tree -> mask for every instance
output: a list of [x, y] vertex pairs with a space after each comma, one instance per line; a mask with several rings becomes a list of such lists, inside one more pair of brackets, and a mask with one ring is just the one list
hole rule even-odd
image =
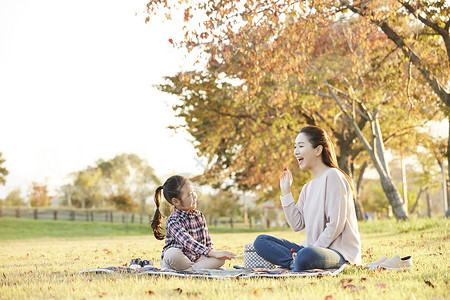
[[75, 183], [74, 181], [74, 188], [75, 192], [72, 196], [71, 200], [75, 205], [84, 209], [85, 208], [95, 206], [100, 204], [103, 198], [98, 184], [102, 175], [101, 169], [89, 167], [85, 170], [77, 172]]
[[69, 205], [70, 203], [83, 208], [88, 207], [106, 207], [108, 204], [116, 206], [116, 203], [110, 201], [117, 196], [118, 201], [127, 195], [141, 203], [141, 212], [145, 214], [145, 200], [152, 192], [156, 185], [160, 184], [160, 180], [156, 176], [153, 169], [149, 166], [147, 162], [135, 154], [120, 154], [111, 159], [107, 160], [99, 159], [94, 167], [89, 166], [84, 170], [75, 173], [74, 183], [63, 186], [62, 189], [65, 194]]
[[21, 206], [25, 205], [25, 203], [24, 199], [20, 196], [21, 192], [20, 188], [17, 188], [10, 192], [6, 197], [3, 202], [4, 205], [9, 206]]
[[33, 207], [46, 207], [50, 206], [51, 202], [51, 198], [48, 194], [47, 186], [45, 185], [41, 185], [33, 181], [32, 186], [32, 190], [30, 196], [30, 205]]
[[[246, 90], [247, 98], [252, 99], [259, 91], [259, 87], [268, 75], [277, 85], [293, 74], [303, 80], [315, 50], [317, 37], [326, 36], [329, 29], [338, 18], [343, 18], [358, 24], [353, 40], [358, 42], [358, 48], [349, 47], [352, 61], [352, 71], [358, 74], [356, 83], [342, 84], [347, 82], [340, 81], [340, 85], [350, 88], [346, 96], [348, 103], [342, 103], [344, 93], [336, 94], [336, 84], [327, 80], [319, 83], [319, 87], [312, 87], [317, 92], [322, 93], [320, 86], [325, 86], [328, 91], [327, 96], [337, 101], [350, 124], [355, 125], [356, 118], [346, 110], [349, 101], [354, 113], [356, 108], [363, 112], [360, 106], [367, 103], [356, 97], [349, 95], [367, 74], [380, 72], [386, 61], [400, 48], [389, 49], [384, 39], [373, 39], [377, 34], [376, 23], [366, 15], [350, 15], [345, 11], [356, 7], [377, 10], [377, 16], [390, 15], [391, 11], [399, 12], [399, 16], [390, 16], [396, 26], [407, 33], [414, 32], [411, 28], [416, 27], [408, 23], [402, 9], [386, 10], [381, 8], [391, 7], [393, 2], [386, 1], [381, 4], [370, 2], [350, 4], [346, 1], [308, 2], [275, 1], [271, 2], [248, 1], [244, 3], [240, 1], [209, 1], [207, 5], [203, 3], [192, 4], [187, 2], [185, 10], [185, 21], [189, 22], [196, 11], [205, 13], [204, 27], [188, 27], [185, 37], [178, 45], [185, 46], [190, 50], [194, 47], [201, 47], [211, 54], [211, 61], [222, 65], [236, 58], [240, 59], [244, 65], [249, 66], [244, 76]], [[407, 217], [399, 201], [399, 194], [389, 176], [387, 165], [383, 163], [383, 157], [378, 155], [383, 146], [378, 117], [379, 108], [375, 106], [365, 112], [363, 117], [371, 121], [370, 141], [353, 126], [365, 148], [371, 154], [371, 158], [381, 175], [383, 187], [399, 220]], [[411, 80], [412, 71], [409, 67], [398, 79], [405, 78], [403, 88], [411, 108], [420, 103], [422, 99], [411, 99], [410, 88], [422, 82]], [[366, 57], [372, 58], [371, 69], [368, 73], [357, 72], [360, 49]], [[153, 1], [148, 4], [149, 12], [155, 12], [164, 9], [174, 9], [169, 4], [163, 7], [163, 1]], [[434, 47], [439, 47], [443, 44], [438, 42], [424, 48], [433, 51]], [[441, 1], [435, 7], [439, 13], [445, 12]], [[443, 66], [438, 63], [432, 64], [433, 70], [441, 70]], [[436, 50], [437, 57], [444, 57], [445, 51]], [[274, 98], [281, 98], [276, 93]], [[267, 43], [268, 36], [271, 42]]]
[[115, 205], [116, 209], [129, 213], [130, 212], [136, 207], [139, 205], [132, 199], [132, 197], [127, 193], [122, 193], [124, 194], [117, 195], [110, 198], [110, 201]]
[[9, 173], [9, 172], [6, 168], [2, 166], [5, 161], [7, 161], [2, 157], [3, 155], [1, 151], [0, 153], [0, 184], [5, 185], [6, 181], [5, 178]]
[[161, 182], [154, 172], [154, 169], [149, 165], [147, 161], [134, 154], [119, 154], [112, 159], [105, 161], [100, 159], [97, 163], [97, 168], [101, 170], [102, 176], [101, 175], [102, 186], [106, 194], [118, 196], [119, 195], [129, 194], [134, 199], [139, 200], [141, 207], [141, 212], [146, 215], [145, 201], [152, 193]]
[[[422, 0], [400, 1], [395, 0], [375, 1], [350, 1], [346, 0], [298, 2], [288, 0], [274, 1], [242, 1], [238, 0], [224, 1], [193, 2], [187, 1], [171, 2], [159, 0], [152, 0], [147, 5], [148, 15], [146, 22], [150, 20], [151, 14], [164, 12], [169, 19], [176, 8], [184, 8], [185, 37], [182, 41], [169, 40], [175, 45], [185, 47], [189, 50], [196, 48], [209, 49], [213, 61], [222, 63], [242, 54], [249, 54], [241, 60], [254, 68], [246, 78], [250, 93], [267, 74], [272, 74], [273, 80], [280, 81], [286, 76], [286, 71], [290, 69], [296, 72], [300, 78], [308, 64], [309, 53], [317, 36], [323, 35], [329, 25], [341, 18], [354, 20], [361, 25], [361, 30], [357, 30], [358, 49], [367, 48], [366, 37], [381, 30], [390, 43], [385, 43], [385, 55], [380, 55], [377, 64], [383, 64], [386, 57], [399, 52], [403, 55], [401, 78], [403, 82], [402, 88], [408, 95], [408, 102], [414, 95], [408, 91], [415, 85], [427, 85], [422, 95], [427, 98], [427, 102], [441, 107], [446, 117], [450, 119], [450, 95], [448, 90], [450, 58], [450, 2], [443, 0], [428, 1]], [[243, 47], [239, 44], [229, 47], [237, 40], [248, 41], [248, 47]], [[266, 36], [273, 37], [273, 42], [269, 45], [265, 43]], [[420, 74], [415, 77], [413, 68]]]
[[[240, 186], [250, 188], [260, 188], [267, 194], [266, 187], [277, 186], [276, 165], [271, 149], [278, 149], [276, 154], [286, 160], [292, 154], [284, 147], [291, 143], [289, 133], [296, 134], [303, 124], [319, 125], [328, 129], [337, 140], [339, 163], [342, 169], [353, 176], [356, 158], [363, 148], [361, 144], [355, 142], [356, 137], [364, 138], [362, 131], [367, 123], [372, 124], [371, 136], [381, 135], [372, 131], [379, 126], [378, 115], [373, 116], [363, 104], [370, 105], [375, 112], [381, 109], [393, 111], [404, 108], [398, 101], [387, 102], [376, 94], [381, 94], [380, 89], [386, 88], [386, 83], [372, 78], [369, 69], [358, 66], [353, 67], [352, 58], [364, 65], [364, 58], [352, 57], [357, 40], [347, 38], [344, 31], [349, 32], [353, 25], [340, 21], [325, 35], [319, 37], [309, 60], [309, 68], [305, 70], [301, 81], [293, 72], [286, 71], [286, 81], [278, 83], [271, 79], [272, 75], [268, 74], [259, 84], [257, 92], [251, 93], [252, 97], [241, 91], [248, 88], [245, 74], [251, 72], [251, 67], [243, 63], [243, 59], [231, 59], [226, 63], [218, 64], [210, 60], [208, 69], [203, 72], [186, 72], [167, 78], [171, 83], [159, 86], [161, 90], [178, 95], [182, 103], [173, 108], [186, 122], [185, 126], [198, 143], [199, 154], [215, 158], [215, 162], [205, 175], [211, 178], [229, 177]], [[382, 119], [385, 124], [389, 124], [389, 137], [395, 136], [406, 127], [412, 134], [414, 126], [423, 122], [423, 117], [405, 120], [399, 119], [392, 123], [394, 114], [386, 114]], [[389, 185], [383, 185], [394, 205], [399, 199], [399, 195], [387, 174], [381, 178]], [[346, 111], [341, 99], [345, 95], [350, 107], [357, 105], [359, 121], [351, 115], [339, 113]], [[367, 151], [373, 151], [371, 158], [376, 161], [375, 153], [383, 153], [384, 142], [381, 138], [379, 148], [375, 150], [368, 144], [363, 144]], [[396, 214], [401, 220], [407, 216], [400, 210]], [[256, 164], [254, 157], [265, 155], [265, 159], [259, 159]], [[351, 94], [340, 91], [337, 87], [352, 92]], [[268, 179], [268, 169], [275, 175]], [[362, 210], [357, 207], [358, 216], [362, 217]], [[249, 170], [240, 178], [241, 170]], [[341, 104], [341, 108], [335, 105], [336, 100]], [[333, 90], [339, 90], [339, 98]], [[367, 95], [374, 95], [371, 99], [367, 99]], [[371, 39], [377, 42], [377, 35]], [[229, 80], [236, 80], [233, 85]], [[331, 88], [333, 93], [326, 93]], [[362, 101], [356, 97], [364, 97]], [[430, 115], [422, 113], [426, 118]], [[240, 157], [246, 158], [239, 162]], [[364, 172], [359, 172], [360, 178]], [[390, 192], [393, 186], [395, 192]]]
[[[222, 181], [228, 178], [238, 185], [239, 189], [244, 191], [250, 189], [258, 191], [266, 199], [274, 199], [277, 189], [271, 188], [278, 185], [278, 175], [284, 163], [291, 161], [294, 168], [290, 145], [301, 127], [307, 124], [324, 126], [336, 140], [338, 148], [338, 160], [342, 169], [352, 176], [354, 165], [350, 166], [350, 162], [354, 162], [363, 148], [356, 140], [356, 134], [332, 100], [299, 93], [302, 84], [294, 73], [283, 82], [276, 82], [269, 73], [261, 81], [256, 92], [250, 94], [243, 91], [249, 90], [246, 78], [252, 71], [252, 66], [246, 63], [245, 54], [240, 54], [221, 64], [210, 59], [207, 69], [201, 72], [185, 72], [166, 78], [169, 83], [158, 86], [161, 90], [179, 96], [181, 102], [173, 108], [178, 116], [184, 118], [186, 123], [184, 127], [194, 138], [200, 154], [210, 158], [210, 167], [204, 176], [211, 181]], [[305, 174], [298, 174], [300, 184], [310, 177]], [[358, 125], [362, 130], [367, 122], [364, 118]], [[324, 41], [320, 41], [316, 48], [323, 47]], [[267, 36], [268, 44], [271, 38]]]

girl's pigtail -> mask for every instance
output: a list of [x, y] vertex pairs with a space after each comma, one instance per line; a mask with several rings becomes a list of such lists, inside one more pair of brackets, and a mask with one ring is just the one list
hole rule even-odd
[[156, 189], [154, 198], [156, 205], [156, 210], [153, 219], [151, 223], [151, 227], [153, 230], [155, 238], [159, 240], [164, 240], [165, 236], [162, 232], [161, 219], [162, 221], [163, 216], [160, 211], [159, 209], [161, 202], [161, 192], [163, 188], [163, 186], [161, 186]]

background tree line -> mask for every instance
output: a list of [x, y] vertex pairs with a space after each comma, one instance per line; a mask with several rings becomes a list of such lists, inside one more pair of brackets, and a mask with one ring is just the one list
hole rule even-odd
[[138, 212], [146, 215], [146, 199], [151, 196], [155, 189], [160, 183], [160, 179], [154, 174], [154, 170], [146, 161], [135, 154], [120, 154], [109, 160], [99, 159], [95, 165], [71, 174], [71, 182], [62, 186], [56, 195], [48, 191], [47, 185], [33, 182], [27, 199], [22, 199], [20, 188], [12, 191], [2, 202], [6, 205], [18, 206], [27, 205], [34, 207], [47, 207], [51, 205], [52, 200], [55, 201], [59, 200], [60, 205], [77, 208], [113, 208], [127, 212]]

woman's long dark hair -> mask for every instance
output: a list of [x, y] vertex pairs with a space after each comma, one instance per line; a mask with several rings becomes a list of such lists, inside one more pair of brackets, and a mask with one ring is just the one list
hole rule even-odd
[[324, 164], [330, 167], [335, 168], [339, 170], [343, 173], [347, 180], [351, 188], [353, 194], [353, 198], [357, 197], [356, 196], [354, 186], [352, 179], [343, 170], [339, 168], [337, 161], [335, 150], [332, 142], [325, 131], [322, 128], [314, 126], [306, 126], [301, 129], [300, 133], [305, 133], [309, 141], [314, 149], [320, 145], [324, 148], [321, 153], [321, 157]]
[[161, 240], [165, 238], [165, 234], [162, 233], [162, 227], [161, 225], [163, 216], [161, 213], [159, 208], [161, 204], [161, 191], [163, 191], [164, 198], [173, 206], [172, 199], [175, 198], [180, 198], [181, 190], [188, 181], [185, 177], [178, 175], [174, 175], [167, 179], [164, 184], [156, 189], [154, 198], [156, 205], [156, 210], [153, 218], [151, 222], [151, 228], [153, 229], [154, 235], [156, 239]]

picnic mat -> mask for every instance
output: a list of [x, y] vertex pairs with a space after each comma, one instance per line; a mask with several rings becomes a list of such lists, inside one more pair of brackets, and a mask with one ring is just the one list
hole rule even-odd
[[135, 269], [123, 266], [117, 267], [110, 267], [93, 269], [91, 270], [81, 271], [80, 274], [99, 274], [103, 273], [122, 274], [133, 274], [141, 276], [143, 275], [170, 276], [174, 276], [192, 278], [205, 278], [224, 279], [243, 278], [266, 277], [270, 278], [293, 277], [318, 276], [330, 275], [334, 276], [341, 272], [345, 268], [346, 263], [339, 268], [335, 269], [316, 269], [298, 272], [295, 272], [283, 269], [272, 269], [250, 268], [229, 269], [213, 270], [205, 270], [185, 271], [163, 270], [151, 266]]

